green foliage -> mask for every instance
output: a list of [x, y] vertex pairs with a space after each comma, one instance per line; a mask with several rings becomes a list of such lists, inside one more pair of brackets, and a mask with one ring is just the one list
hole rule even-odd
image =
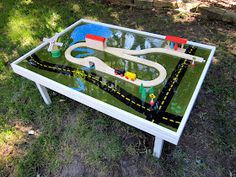
[[147, 95], [146, 92], [146, 88], [143, 88], [141, 95], [141, 99], [144, 103], [146, 100]]
[[143, 84], [142, 82], [139, 89], [139, 93], [142, 94], [144, 87], [143, 88]]
[[154, 88], [152, 87], [150, 87], [149, 92], [149, 94], [154, 94]]

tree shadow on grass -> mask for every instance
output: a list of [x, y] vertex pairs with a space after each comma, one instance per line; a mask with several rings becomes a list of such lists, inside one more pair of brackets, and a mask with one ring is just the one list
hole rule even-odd
[[[4, 56], [5, 60], [10, 61], [14, 60], [18, 55], [11, 56], [13, 52], [18, 53], [21, 55], [31, 49], [42, 41], [43, 37], [49, 37], [53, 36], [56, 32], [61, 31], [68, 26], [80, 19], [85, 17], [97, 20], [101, 20], [101, 17], [107, 17], [107, 21], [111, 22], [113, 18], [109, 15], [113, 12], [111, 9], [104, 8], [104, 6], [100, 4], [94, 3], [92, 1], [86, 2], [88, 1], [46, 1], [48, 0], [40, 1], [20, 1], [16, 2], [11, 0], [3, 4], [5, 11], [2, 11], [3, 15], [1, 17], [2, 19], [0, 27], [1, 32], [6, 35], [1, 36], [1, 41], [0, 48], [3, 48]], [[100, 9], [100, 13], [98, 13], [98, 9]]]

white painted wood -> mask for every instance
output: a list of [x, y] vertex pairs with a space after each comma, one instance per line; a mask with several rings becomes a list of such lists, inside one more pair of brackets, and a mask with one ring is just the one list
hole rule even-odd
[[208, 45], [204, 44], [191, 41], [188, 41], [187, 44], [191, 45], [205, 49], [212, 50], [214, 50], [215, 46]]
[[160, 158], [162, 151], [164, 142], [165, 141], [157, 136], [155, 136], [154, 147], [153, 151], [153, 155], [158, 158]]
[[50, 105], [52, 103], [49, 95], [47, 89], [43, 86], [39, 84], [36, 82], [36, 85], [44, 101], [47, 105]]

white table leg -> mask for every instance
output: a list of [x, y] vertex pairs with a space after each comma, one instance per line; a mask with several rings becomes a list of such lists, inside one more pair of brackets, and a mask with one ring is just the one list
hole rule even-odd
[[156, 136], [155, 139], [154, 145], [153, 154], [155, 157], [160, 158], [161, 155], [164, 142], [164, 140]]
[[44, 102], [48, 105], [51, 104], [51, 100], [47, 91], [47, 88], [37, 83], [36, 84], [36, 85], [40, 93], [43, 98]]

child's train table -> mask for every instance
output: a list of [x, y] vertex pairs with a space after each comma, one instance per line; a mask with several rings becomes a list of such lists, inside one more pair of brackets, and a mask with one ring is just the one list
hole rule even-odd
[[49, 39], [44, 39], [43, 43], [11, 64], [13, 71], [26, 78], [35, 82], [46, 104], [52, 104], [46, 88], [48, 88], [79, 102], [110, 116], [155, 136], [155, 140], [153, 154], [159, 158], [162, 150], [164, 140], [177, 145], [209, 67], [215, 51], [216, 47], [189, 41], [181, 37], [159, 35], [135, 30], [112, 25], [81, 19], [53, 37]]

